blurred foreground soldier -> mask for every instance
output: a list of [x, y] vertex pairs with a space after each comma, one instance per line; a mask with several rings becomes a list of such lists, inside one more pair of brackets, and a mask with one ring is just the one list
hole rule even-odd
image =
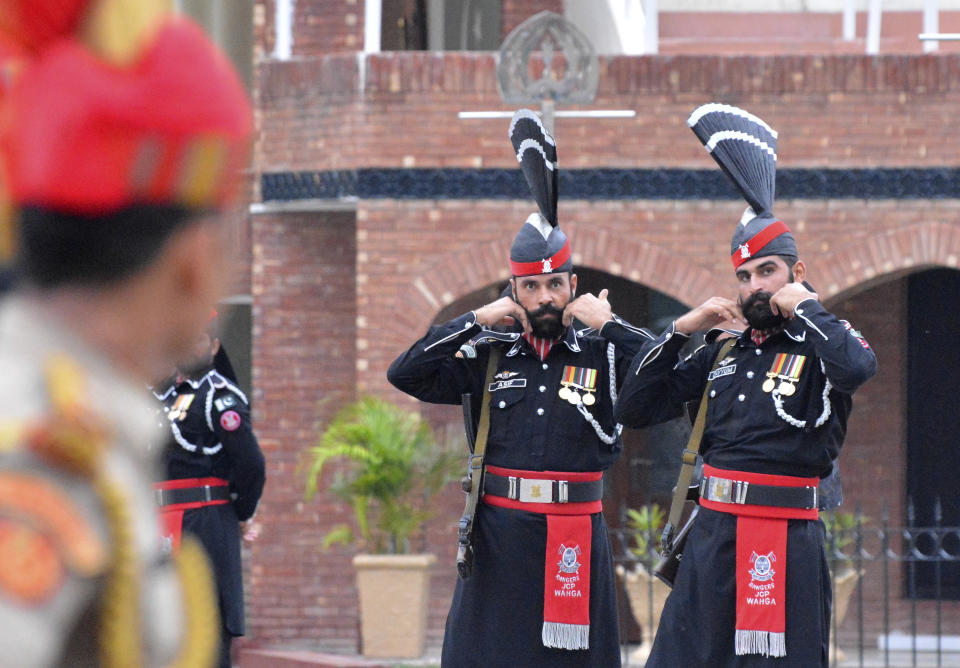
[[178, 551], [182, 533], [192, 534], [200, 539], [211, 561], [217, 586], [221, 621], [220, 667], [229, 668], [232, 637], [244, 635], [244, 610], [241, 556], [241, 533], [248, 540], [254, 539], [256, 529], [252, 521], [265, 481], [265, 461], [252, 429], [247, 398], [237, 386], [229, 361], [218, 339], [205, 332], [197, 339], [188, 361], [174, 377], [153, 392], [162, 403], [171, 437], [164, 455], [165, 481], [154, 485], [161, 508], [165, 546]]
[[[678, 416], [685, 402], [704, 399], [707, 411], [700, 450], [705, 461], [699, 512], [689, 533], [673, 589], [666, 603], [647, 665], [651, 668], [750, 666], [794, 666], [804, 668], [827, 665], [831, 595], [822, 524], [818, 519], [818, 482], [830, 474], [843, 442], [854, 391], [874, 374], [877, 360], [866, 341], [846, 322], [827, 312], [805, 280], [807, 272], [789, 228], [772, 215], [777, 135], [761, 120], [735, 107], [713, 104], [696, 109], [688, 123], [750, 204], [733, 236], [731, 251], [739, 292], [739, 301], [716, 296], [680, 318], [634, 360], [614, 412], [625, 425], [641, 427]], [[729, 319], [750, 325], [727, 350], [723, 341], [712, 341], [678, 364], [677, 355], [692, 332], [709, 329]]]
[[[512, 294], [430, 330], [391, 365], [387, 378], [399, 389], [425, 402], [456, 404], [469, 392], [480, 420], [477, 451], [486, 432], [486, 470], [474, 472], [473, 486], [483, 497], [473, 517], [472, 549], [476, 559], [471, 568], [458, 564], [466, 578], [458, 581], [447, 621], [442, 657], [443, 667], [607, 667], [620, 665], [614, 574], [606, 527], [601, 512], [602, 472], [615, 462], [621, 451], [620, 426], [612, 419], [613, 404], [622, 378], [634, 354], [654, 337], [614, 316], [605, 293], [576, 296], [577, 276], [573, 274], [570, 243], [557, 225], [556, 146], [533, 112], [522, 110], [515, 115], [510, 130], [511, 141], [541, 212], [530, 215], [513, 241], [510, 256]], [[570, 325], [575, 318], [588, 327], [578, 332]], [[493, 329], [506, 322], [515, 325], [510, 332]]]
[[[215, 661], [217, 636], [206, 624], [217, 615], [206, 558], [197, 543], [186, 544], [174, 560], [161, 554], [151, 482], [156, 479], [154, 403], [143, 387], [188, 353], [220, 291], [221, 230], [211, 213], [225, 204], [249, 149], [250, 111], [243, 88], [227, 62], [194, 25], [172, 18], [151, 2], [9, 0], [0, 4], [0, 28], [13, 40], [39, 36], [27, 45], [33, 54], [6, 99], [0, 136], [6, 181], [18, 213], [18, 285], [0, 301], [0, 629], [0, 664], [25, 668], [40, 666], [207, 667]], [[62, 25], [42, 23], [64, 15], [70, 14]]]

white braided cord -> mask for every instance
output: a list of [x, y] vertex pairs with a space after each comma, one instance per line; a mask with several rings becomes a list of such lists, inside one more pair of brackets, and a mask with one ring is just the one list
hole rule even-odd
[[[622, 424], [617, 423], [612, 436], [605, 433], [602, 427], [582, 402], [577, 404], [577, 408], [592, 426], [600, 440], [609, 445], [616, 443], [619, 438], [623, 428]], [[613, 343], [608, 343], [607, 350], [607, 356], [609, 364], [609, 388], [611, 400], [611, 407], [617, 400], [615, 358], [615, 349]]]
[[[773, 398], [777, 414], [787, 423], [799, 429], [806, 427], [806, 420], [798, 420], [786, 413], [783, 407], [783, 402], [778, 391], [774, 390], [771, 394]], [[831, 414], [831, 404], [828, 396], [832, 386], [828, 378], [825, 377], [825, 383], [822, 395], [822, 399], [824, 407], [822, 412], [815, 423], [815, 428], [818, 428], [827, 422]], [[820, 365], [825, 374], [825, 368], [821, 359]]]

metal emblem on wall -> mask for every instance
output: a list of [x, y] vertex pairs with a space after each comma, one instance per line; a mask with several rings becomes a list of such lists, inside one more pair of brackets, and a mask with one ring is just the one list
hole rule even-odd
[[544, 11], [529, 18], [515, 28], [505, 39], [500, 49], [497, 70], [499, 93], [507, 104], [524, 104], [549, 100], [563, 104], [589, 104], [595, 99], [598, 81], [598, 58], [589, 40], [577, 27], [556, 13]]

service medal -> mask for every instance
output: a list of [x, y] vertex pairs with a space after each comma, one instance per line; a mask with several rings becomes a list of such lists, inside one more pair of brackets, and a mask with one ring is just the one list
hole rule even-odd
[[582, 404], [589, 406], [595, 403], [596, 397], [591, 393], [595, 390], [598, 373], [596, 369], [584, 368], [566, 365], [564, 369], [562, 383], [563, 387], [557, 392], [560, 397], [575, 406]]
[[762, 388], [766, 392], [772, 392], [776, 383], [774, 379], [779, 378], [781, 381], [776, 391], [783, 396], [791, 396], [797, 390], [793, 384], [798, 381], [806, 359], [804, 355], [795, 355], [783, 353], [779, 353], [772, 364], [771, 369], [767, 374], [767, 380], [763, 383]]
[[781, 395], [789, 397], [795, 393], [795, 386], [792, 384], [784, 381], [780, 383], [778, 390]]

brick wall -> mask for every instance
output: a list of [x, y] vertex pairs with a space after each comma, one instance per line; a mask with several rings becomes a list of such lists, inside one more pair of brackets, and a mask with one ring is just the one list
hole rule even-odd
[[[942, 56], [789, 56], [770, 58], [707, 56], [614, 57], [601, 60], [601, 78], [596, 108], [636, 109], [635, 119], [597, 120], [561, 119], [556, 123], [561, 167], [626, 166], [711, 168], [711, 162], [686, 126], [685, 120], [694, 106], [711, 100], [738, 104], [769, 120], [781, 133], [778, 149], [780, 167], [954, 166], [957, 146], [952, 110], [960, 100], [960, 55]], [[488, 54], [407, 52], [362, 56], [330, 54], [303, 62], [265, 62], [260, 69], [260, 138], [257, 162], [259, 171], [387, 166], [511, 167], [506, 120], [457, 120], [457, 111], [505, 108], [498, 98], [494, 57]]]
[[[296, 57], [311, 56], [327, 52], [363, 50], [364, 12], [364, 0], [291, 0], [294, 7], [292, 55]], [[276, 43], [276, 21], [275, 16], [276, 0], [254, 0], [254, 11], [255, 56], [257, 60], [272, 53]]]
[[528, 18], [542, 11], [551, 11], [563, 15], [563, 0], [503, 0], [502, 7], [503, 37], [507, 35], [518, 25]]
[[251, 621], [250, 640], [274, 643], [316, 643], [347, 650], [356, 649], [356, 599], [349, 555], [319, 552], [320, 539], [334, 524], [348, 520], [349, 510], [332, 502], [326, 495], [304, 503], [302, 472], [298, 470], [303, 449], [314, 442], [323, 422], [354, 396], [355, 318], [354, 276], [356, 248], [352, 214], [310, 215], [283, 215], [253, 218], [253, 347], [254, 419], [259, 439], [267, 460], [267, 486], [257, 514], [264, 532], [251, 551], [247, 614]]

